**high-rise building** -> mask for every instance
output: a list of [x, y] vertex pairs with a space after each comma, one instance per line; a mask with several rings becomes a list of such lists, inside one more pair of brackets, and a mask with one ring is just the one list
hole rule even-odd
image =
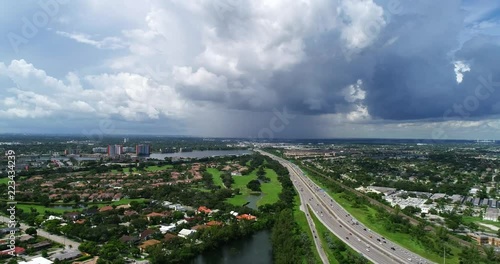
[[139, 156], [145, 156], [150, 155], [150, 145], [144, 144], [138, 144], [140, 145], [136, 145], [136, 155]]
[[122, 155], [123, 151], [123, 149], [122, 145], [108, 145], [108, 156], [110, 157], [114, 157], [120, 155]]

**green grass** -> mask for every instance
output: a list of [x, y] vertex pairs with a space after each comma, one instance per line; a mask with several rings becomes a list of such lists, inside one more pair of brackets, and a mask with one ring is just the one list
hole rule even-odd
[[67, 210], [67, 209], [54, 208], [46, 207], [41, 205], [31, 204], [18, 204], [17, 203], [16, 208], [22, 209], [25, 212], [30, 212], [32, 207], [33, 208], [40, 214], [45, 214], [45, 211], [48, 211], [56, 213], [62, 213], [72, 211], [81, 211], [82, 209], [83, 208]]
[[[146, 201], [148, 199], [142, 198], [137, 198], [135, 199], [122, 199], [118, 201], [106, 202], [101, 202], [97, 203], [98, 207], [102, 207], [108, 205], [121, 205], [128, 204], [133, 201], [136, 201], [141, 203]], [[94, 204], [88, 204], [91, 205], [96, 205]]]
[[[38, 204], [21, 204], [17, 203], [16, 207], [28, 212], [33, 208], [37, 210], [40, 214], [44, 214], [46, 210], [47, 211], [58, 213], [70, 212], [77, 211], [81, 211], [85, 209], [86, 208], [66, 209], [46, 207]], [[99, 208], [108, 205], [119, 205], [128, 204], [133, 201], [143, 202], [147, 200], [148, 199], [141, 198], [137, 198], [139, 199], [122, 199], [119, 201], [108, 202], [90, 203], [87, 205], [90, 207], [96, 204]], [[62, 205], [60, 206], [66, 207], [70, 207], [70, 205]], [[57, 204], [54, 204], [50, 206], [57, 206]]]
[[242, 206], [246, 203], [248, 202], [247, 197], [249, 195], [250, 195], [252, 191], [245, 186], [252, 180], [257, 179], [257, 175], [256, 174], [257, 170], [253, 170], [249, 175], [243, 176], [233, 176], [234, 182], [231, 187], [233, 189], [239, 188], [240, 190], [240, 194], [233, 197], [227, 199], [226, 201], [231, 204], [237, 206]]
[[11, 179], [7, 177], [5, 178], [0, 178], [0, 184], [8, 184], [8, 181], [12, 180]]
[[[327, 188], [313, 177], [309, 177], [323, 189], [335, 200], [354, 217], [368, 228], [397, 244], [423, 257], [438, 263], [442, 260], [442, 256], [432, 253], [427, 250], [419, 243], [413, 240], [409, 234], [388, 232], [382, 222], [372, 222], [368, 220], [370, 214], [376, 220], [376, 210], [368, 206], [358, 207], [353, 207], [353, 204], [341, 196], [343, 195], [339, 193], [332, 193], [330, 189]], [[453, 257], [448, 259], [447, 257], [447, 263], [459, 263], [458, 254], [461, 250], [453, 245], [447, 244], [452, 250]]]
[[221, 176], [220, 178], [221, 173], [218, 169], [214, 168], [207, 168], [207, 172], [211, 174], [213, 179], [213, 181], [216, 186], [220, 186], [224, 188], [225, 188], [224, 184], [223, 183]]
[[[257, 206], [268, 204], [273, 204], [279, 200], [279, 194], [281, 193], [282, 189], [281, 183], [278, 180], [276, 172], [270, 169], [265, 169], [266, 175], [271, 181], [268, 183], [262, 183], [261, 189], [263, 196], [257, 202]], [[252, 194], [259, 194], [254, 192], [253, 192], [245, 186], [252, 180], [257, 179], [257, 170], [253, 170], [249, 175], [243, 176], [233, 176], [234, 182], [231, 187], [233, 189], [240, 188], [240, 194], [233, 197], [227, 199], [226, 201], [232, 205], [241, 206], [248, 202], [247, 197]]]
[[[313, 235], [309, 227], [305, 213], [300, 210], [300, 199], [297, 194], [294, 199], [294, 205], [293, 212], [295, 221], [298, 225], [301, 231], [307, 234], [311, 243], [311, 247], [310, 249], [313, 253], [314, 259], [314, 263], [322, 263], [321, 259], [314, 244]], [[307, 260], [304, 258], [302, 262], [307, 264]]]
[[261, 187], [262, 193], [265, 195], [257, 202], [257, 206], [276, 203], [279, 199], [279, 194], [281, 193], [282, 189], [281, 183], [278, 181], [278, 177], [276, 172], [274, 170], [270, 169], [265, 169], [266, 175], [271, 181], [267, 183], [262, 183]]
[[480, 223], [492, 225], [497, 227], [500, 228], [500, 222], [496, 222], [488, 220], [484, 220], [481, 218], [479, 217], [465, 216], [462, 218], [464, 223], [469, 223], [473, 222], [477, 224], [478, 223]]
[[154, 165], [156, 166], [149, 166], [144, 169], [149, 172], [153, 172], [165, 170], [173, 168], [173, 166], [172, 165], [168, 165], [158, 166]]
[[242, 206], [248, 202], [246, 198], [248, 197], [245, 195], [243, 195], [239, 194], [241, 195], [236, 195], [233, 197], [226, 199], [227, 202], [233, 205], [238, 206]]

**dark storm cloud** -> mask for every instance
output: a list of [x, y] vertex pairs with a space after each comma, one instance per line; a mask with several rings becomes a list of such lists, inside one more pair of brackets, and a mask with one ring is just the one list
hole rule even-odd
[[[302, 114], [315, 115], [331, 113], [347, 113], [353, 111], [360, 104], [365, 105], [372, 117], [388, 120], [440, 119], [446, 111], [472, 94], [478, 83], [477, 77], [495, 69], [490, 56], [485, 53], [494, 53], [497, 47], [491, 43], [488, 50], [483, 49], [491, 40], [484, 40], [482, 45], [476, 44], [475, 48], [466, 43], [456, 56], [453, 51], [460, 47], [460, 34], [463, 29], [464, 11], [457, 0], [443, 1], [428, 1], [401, 1], [400, 13], [394, 15], [386, 8], [384, 12], [386, 25], [380, 25], [373, 34], [379, 34], [374, 42], [369, 45], [350, 54], [343, 46], [340, 29], [328, 30], [307, 35], [303, 40], [304, 57], [297, 63], [290, 67], [269, 72], [269, 78], [259, 71], [250, 77], [244, 75], [237, 81], [252, 90], [256, 84], [262, 87], [257, 94], [268, 93], [278, 96], [265, 104], [252, 105], [247, 98], [257, 95], [245, 93], [230, 87], [226, 97], [218, 96], [214, 101], [223, 102], [231, 108], [257, 110], [264, 110], [286, 106], [291, 111]], [[219, 30], [225, 37], [237, 32], [245, 32], [238, 21], [248, 21], [250, 14], [235, 12], [224, 19], [231, 20], [232, 25], [220, 26]], [[347, 86], [355, 84], [358, 79], [363, 81], [362, 89], [366, 92], [366, 99], [353, 102], [346, 100], [344, 91]], [[454, 61], [463, 60], [467, 63], [477, 56], [477, 60], [471, 64], [472, 71], [465, 73], [464, 82], [458, 86], [454, 69]], [[481, 107], [470, 116], [480, 116], [492, 114], [494, 98], [481, 102]], [[244, 65], [244, 59], [239, 66]]]
[[[286, 105], [295, 112], [309, 114], [342, 113], [352, 111], [355, 104], [346, 101], [341, 90], [359, 79], [363, 80], [363, 88], [366, 92], [366, 98], [363, 102], [373, 117], [388, 120], [410, 120], [427, 119], [442, 120], [444, 115], [448, 118], [462, 119], [472, 117], [484, 117], [498, 113], [500, 109], [498, 92], [493, 92], [485, 99], [471, 99], [482, 79], [499, 74], [500, 48], [492, 38], [478, 37], [465, 43], [454, 55], [453, 51], [460, 47], [460, 34], [463, 28], [464, 11], [460, 8], [460, 1], [401, 1], [403, 13], [389, 17], [389, 22], [380, 33], [375, 43], [349, 60], [342, 56], [338, 32], [334, 32], [306, 41], [306, 49], [307, 59], [287, 71], [276, 72], [268, 84], [269, 88], [277, 91], [281, 96], [280, 104]], [[471, 66], [472, 71], [464, 73], [464, 82], [457, 84], [453, 61], [463, 61]], [[465, 115], [459, 108], [461, 104], [469, 112]], [[448, 112], [451, 108], [452, 114]]]

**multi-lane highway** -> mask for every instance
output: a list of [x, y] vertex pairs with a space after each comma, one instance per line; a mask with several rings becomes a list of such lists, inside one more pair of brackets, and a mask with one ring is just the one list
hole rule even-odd
[[[340, 239], [372, 262], [385, 264], [392, 263], [433, 263], [401, 247], [367, 228], [353, 217], [325, 192], [305, 175], [297, 166], [290, 162], [268, 153], [261, 151], [261, 153], [270, 157], [278, 161], [289, 170], [291, 179], [295, 187], [299, 192], [302, 204], [305, 208], [309, 205], [318, 219], [334, 234]], [[310, 213], [306, 209], [306, 215]]]

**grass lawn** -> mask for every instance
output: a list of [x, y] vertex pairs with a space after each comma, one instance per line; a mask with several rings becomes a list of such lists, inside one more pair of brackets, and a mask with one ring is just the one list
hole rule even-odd
[[[421, 256], [438, 263], [442, 260], [443, 257], [428, 251], [421, 245], [412, 239], [409, 234], [397, 233], [388, 232], [382, 222], [374, 223], [368, 220], [368, 215], [372, 215], [374, 220], [376, 217], [376, 213], [375, 209], [368, 207], [357, 208], [352, 206], [351, 202], [342, 197], [340, 193], [333, 193], [318, 181], [312, 177], [309, 177], [322, 188], [353, 216], [370, 229], [383, 236], [395, 243]], [[456, 247], [452, 245], [446, 245], [453, 249], [452, 250], [453, 258], [447, 258], [447, 263], [459, 263], [458, 254], [461, 251]]]
[[234, 182], [231, 186], [232, 189], [240, 188], [240, 194], [233, 197], [227, 199], [226, 201], [233, 205], [239, 206], [243, 206], [244, 204], [248, 202], [247, 197], [252, 191], [245, 186], [252, 180], [257, 179], [257, 175], [256, 174], [257, 170], [253, 170], [249, 175], [243, 176], [233, 176]]
[[[144, 202], [148, 199], [142, 198], [137, 198], [135, 199], [122, 199], [118, 201], [102, 202], [97, 203], [98, 207], [102, 207], [108, 205], [121, 205], [128, 204], [133, 201], [142, 202]], [[89, 206], [94, 205], [96, 204], [89, 204]]]
[[279, 199], [279, 194], [281, 193], [282, 189], [281, 183], [278, 181], [278, 177], [275, 171], [271, 169], [265, 169], [266, 175], [267, 177], [271, 179], [271, 181], [267, 183], [262, 183], [261, 185], [261, 189], [264, 196], [257, 202], [257, 206], [276, 203]]
[[468, 223], [472, 222], [476, 223], [480, 223], [492, 225], [497, 227], [500, 228], [500, 222], [496, 222], [487, 220], [483, 220], [482, 218], [478, 217], [467, 216], [463, 216], [463, 218], [462, 218], [464, 223]]
[[158, 166], [154, 165], [156, 166], [149, 166], [144, 169], [149, 172], [153, 172], [165, 170], [173, 168], [173, 166], [172, 165], [168, 165]]
[[[294, 205], [293, 212], [295, 221], [298, 225], [301, 231], [307, 234], [311, 243], [311, 247], [310, 249], [313, 253], [314, 259], [314, 263], [322, 263], [321, 259], [317, 250], [315, 246], [312, 233], [309, 227], [305, 213], [300, 210], [300, 199], [297, 194], [294, 199]], [[307, 263], [307, 259], [304, 258], [302, 262], [303, 263]]]
[[[281, 183], [278, 181], [276, 172], [270, 169], [266, 169], [266, 176], [272, 180], [268, 183], [262, 183], [261, 189], [263, 196], [257, 202], [257, 206], [268, 204], [273, 204], [279, 200], [279, 194], [282, 190]], [[253, 170], [249, 175], [243, 176], [233, 176], [234, 182], [231, 188], [233, 189], [240, 188], [240, 194], [233, 197], [227, 199], [226, 201], [230, 203], [237, 206], [241, 206], [248, 202], [247, 197], [252, 194], [252, 191], [245, 186], [252, 180], [257, 179], [257, 170]]]
[[238, 206], [242, 206], [248, 202], [246, 198], [247, 198], [247, 195], [243, 195], [239, 194], [241, 195], [236, 195], [233, 197], [226, 199], [227, 202], [233, 205]]
[[17, 204], [16, 207], [23, 210], [25, 212], [30, 212], [32, 207], [33, 208], [36, 209], [38, 213], [43, 214], [45, 214], [45, 211], [48, 211], [56, 213], [63, 213], [69, 211], [78, 211], [82, 210], [82, 208], [78, 209], [70, 209], [72, 210], [57, 208], [51, 208], [40, 205], [32, 204]]
[[214, 184], [217, 186], [222, 186], [220, 187], [225, 188], [224, 184], [223, 183], [221, 176], [220, 178], [221, 173], [218, 169], [214, 168], [207, 168], [207, 172], [211, 174], [213, 179]]
[[[25, 212], [29, 212], [31, 207], [37, 210], [40, 214], [44, 214], [46, 210], [47, 211], [58, 213], [70, 212], [75, 211], [81, 211], [85, 209], [86, 208], [79, 208], [73, 209], [55, 208], [47, 207], [37, 204], [23, 204], [17, 203], [16, 207], [21, 209], [25, 211]], [[143, 202], [147, 200], [148, 199], [141, 198], [137, 198], [139, 199], [121, 199], [120, 201], [106, 202], [94, 203], [90, 203], [89, 202], [88, 207], [94, 206], [92, 205], [97, 205], [99, 208], [108, 205], [119, 205], [128, 204], [133, 201]], [[71, 205], [61, 205], [61, 207], [71, 207]], [[53, 203], [52, 207], [57, 206], [59, 205]]]
[[0, 184], [8, 184], [8, 181], [12, 180], [11, 179], [7, 177], [5, 178], [0, 178]]

